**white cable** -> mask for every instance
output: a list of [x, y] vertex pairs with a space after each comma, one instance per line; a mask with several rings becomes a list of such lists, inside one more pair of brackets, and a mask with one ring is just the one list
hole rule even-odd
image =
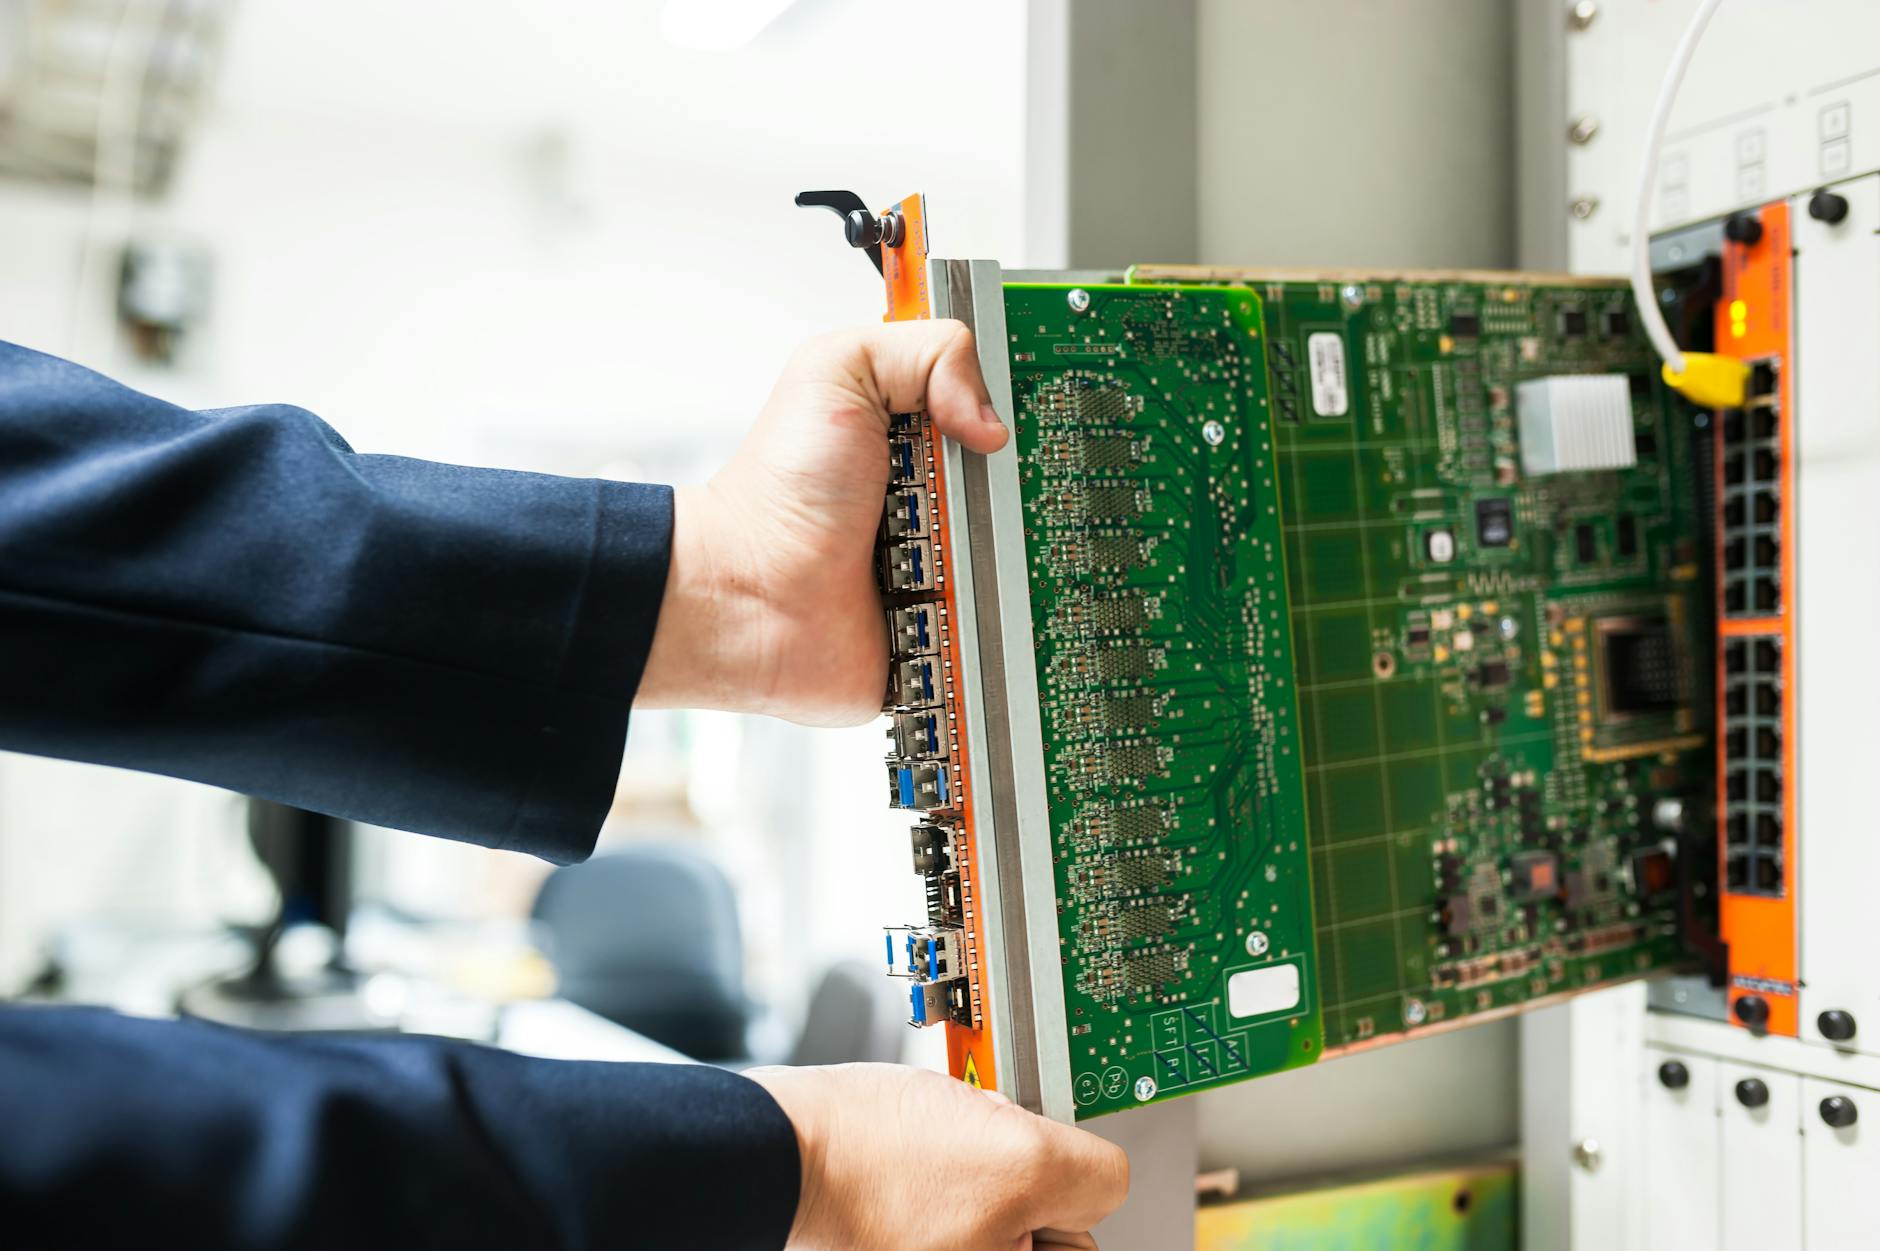
[[1651, 207], [1664, 132], [1683, 77], [1698, 44], [1721, 0], [1701, 0], [1673, 55], [1661, 85], [1646, 134], [1636, 200], [1633, 239], [1632, 286], [1646, 333], [1656, 351], [1675, 374], [1684, 372], [1684, 357], [1671, 333], [1654, 293], [1649, 251]]

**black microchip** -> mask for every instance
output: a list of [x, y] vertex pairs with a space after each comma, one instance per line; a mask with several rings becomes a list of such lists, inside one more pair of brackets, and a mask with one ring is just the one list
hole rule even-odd
[[1549, 897], [1558, 894], [1561, 886], [1558, 859], [1550, 852], [1523, 852], [1514, 857], [1510, 864], [1512, 883], [1512, 892], [1516, 898], [1525, 900]]
[[[1482, 714], [1482, 719], [1486, 725], [1495, 726], [1503, 724], [1507, 718], [1507, 710], [1499, 705], [1487, 707]], [[1505, 797], [1497, 804], [1498, 808], [1507, 806]]]
[[1478, 683], [1485, 688], [1497, 688], [1507, 686], [1511, 677], [1509, 665], [1503, 661], [1490, 661], [1482, 664], [1477, 670]]
[[1641, 431], [1635, 434], [1635, 450], [1638, 458], [1650, 458], [1655, 456], [1657, 452], [1657, 443], [1654, 433], [1647, 431]]
[[1479, 337], [1481, 330], [1481, 324], [1479, 314], [1465, 312], [1457, 312], [1452, 314], [1450, 321], [1450, 330], [1453, 335], [1459, 337]]
[[1484, 547], [1508, 547], [1513, 540], [1513, 503], [1507, 498], [1491, 498], [1477, 501], [1475, 507], [1477, 542]]
[[1407, 632], [1406, 639], [1408, 647], [1413, 649], [1426, 646], [1430, 643], [1431, 631], [1427, 626], [1411, 626]]
[[1681, 672], [1670, 623], [1664, 618], [1626, 620], [1601, 626], [1599, 653], [1606, 715], [1610, 717], [1640, 716], [1667, 713], [1680, 707], [1682, 694]]
[[1452, 936], [1460, 936], [1468, 933], [1475, 923], [1476, 915], [1471, 898], [1467, 894], [1458, 893], [1445, 900], [1442, 906], [1442, 916], [1446, 932]]
[[1564, 337], [1585, 337], [1588, 329], [1588, 319], [1585, 311], [1578, 309], [1564, 309], [1560, 317], [1560, 331]]
[[1589, 564], [1595, 562], [1598, 556], [1596, 535], [1593, 526], [1587, 522], [1576, 525], [1575, 534], [1576, 560], [1581, 564]]
[[1608, 338], [1619, 339], [1627, 337], [1631, 329], [1631, 319], [1628, 311], [1622, 308], [1608, 310], [1603, 317], [1604, 333]]
[[1616, 523], [1616, 549], [1621, 558], [1630, 558], [1636, 556], [1638, 549], [1637, 519], [1631, 513], [1623, 513], [1618, 516]]
[[1633, 853], [1631, 868], [1634, 890], [1641, 898], [1648, 899], [1664, 894], [1675, 886], [1675, 863], [1670, 853], [1660, 849], [1654, 848]]

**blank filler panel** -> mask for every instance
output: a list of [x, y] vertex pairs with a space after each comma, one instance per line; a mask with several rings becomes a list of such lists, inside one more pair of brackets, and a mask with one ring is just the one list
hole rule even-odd
[[1767, 1251], [1801, 1244], [1802, 1211], [1801, 1142], [1799, 1127], [1801, 1077], [1775, 1070], [1727, 1062], [1719, 1065], [1717, 1088], [1721, 1134], [1721, 1235], [1718, 1245], [1725, 1251]]
[[1849, 204], [1846, 218], [1835, 225], [1813, 219], [1799, 202], [1791, 216], [1798, 251], [1796, 291], [1798, 506], [1797, 653], [1799, 684], [1801, 1038], [1820, 1042], [1819, 1015], [1832, 1009], [1852, 1015], [1857, 1032], [1843, 1044], [1880, 1055], [1880, 977], [1875, 974], [1871, 914], [1874, 888], [1880, 881], [1880, 826], [1873, 809], [1874, 763], [1880, 760], [1880, 667], [1873, 662], [1880, 609], [1880, 556], [1874, 549], [1880, 526], [1880, 261], [1880, 175], [1838, 188]]
[[[1715, 1059], [1646, 1048], [1647, 1064], [1644, 1076], [1644, 1132], [1645, 1246], [1655, 1251], [1716, 1251], [1720, 1244], [1721, 1139], [1718, 1112], [1720, 1065]], [[1681, 1087], [1668, 1083], [1662, 1075], [1666, 1064], [1682, 1065], [1689, 1078]]]

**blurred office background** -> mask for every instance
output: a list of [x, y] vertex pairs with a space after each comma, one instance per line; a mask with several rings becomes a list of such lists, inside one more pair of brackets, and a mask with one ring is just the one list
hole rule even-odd
[[[841, 246], [834, 218], [790, 206], [802, 188], [853, 187], [877, 204], [925, 190], [938, 252], [1023, 266], [1112, 265], [1139, 259], [1490, 266], [1551, 257], [1525, 233], [1514, 176], [1516, 4], [1508, 0], [961, 0], [915, 7], [842, 0], [0, 0], [0, 337], [63, 355], [193, 408], [280, 399], [317, 411], [361, 449], [573, 474], [696, 480], [731, 450], [797, 340], [881, 313], [876, 276]], [[759, 1052], [786, 1055], [813, 989], [833, 965], [878, 958], [881, 924], [918, 911], [902, 821], [885, 810], [877, 726], [830, 734], [729, 715], [646, 713], [635, 718], [604, 848], [683, 847], [720, 866], [731, 886]], [[40, 988], [161, 1012], [172, 984], [234, 960], [224, 928], [266, 924], [279, 900], [251, 845], [242, 801], [201, 786], [19, 756], [0, 756], [0, 995]], [[1231, 1091], [1202, 1110], [1203, 1160], [1280, 1178], [1514, 1140], [1515, 1035], [1493, 1026]], [[382, 831], [351, 833], [354, 916], [369, 959], [456, 967], [481, 950], [497, 973], [451, 975], [497, 996], [540, 992], [520, 952], [545, 941], [529, 920], [546, 868], [522, 858]], [[402, 925], [447, 934], [446, 958], [398, 953]], [[909, 1058], [936, 1064], [939, 1031], [907, 1032]], [[1337, 1099], [1372, 1109], [1362, 1138], [1342, 1130]], [[1289, 1123], [1283, 1145], [1255, 1127]]]

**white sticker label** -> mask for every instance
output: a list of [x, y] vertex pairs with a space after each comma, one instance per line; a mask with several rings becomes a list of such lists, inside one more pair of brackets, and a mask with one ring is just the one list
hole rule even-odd
[[1323, 417], [1344, 417], [1349, 409], [1345, 346], [1341, 335], [1333, 332], [1319, 332], [1309, 335], [1307, 343], [1309, 356], [1313, 407], [1316, 414]]
[[1299, 1004], [1301, 997], [1299, 967], [1292, 962], [1244, 970], [1233, 974], [1228, 981], [1228, 1004], [1230, 1015], [1239, 1018], [1291, 1010]]

